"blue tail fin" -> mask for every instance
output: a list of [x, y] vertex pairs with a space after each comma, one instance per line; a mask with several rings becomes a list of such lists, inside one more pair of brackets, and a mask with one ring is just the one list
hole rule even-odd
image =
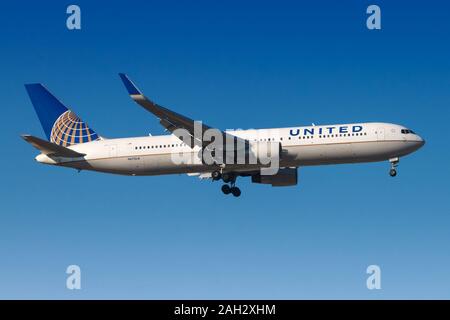
[[50, 142], [63, 146], [69, 146], [75, 144], [98, 140], [99, 136], [84, 122], [65, 106], [41, 84], [26, 84], [25, 86], [32, 103], [47, 137]]

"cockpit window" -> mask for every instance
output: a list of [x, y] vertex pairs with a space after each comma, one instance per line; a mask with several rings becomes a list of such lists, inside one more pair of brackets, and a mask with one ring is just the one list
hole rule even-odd
[[415, 134], [415, 132], [409, 129], [402, 129], [401, 132], [403, 134]]

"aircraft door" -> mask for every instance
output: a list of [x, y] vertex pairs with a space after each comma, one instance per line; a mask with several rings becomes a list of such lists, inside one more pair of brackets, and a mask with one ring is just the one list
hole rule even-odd
[[377, 140], [379, 141], [381, 141], [385, 140], [385, 131], [383, 127], [378, 127], [376, 131], [377, 135]]
[[109, 157], [117, 157], [117, 145], [110, 145], [109, 148]]

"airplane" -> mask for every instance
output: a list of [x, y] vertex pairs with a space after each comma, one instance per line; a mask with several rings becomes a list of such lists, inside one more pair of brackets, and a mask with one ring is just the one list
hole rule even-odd
[[[119, 75], [132, 100], [156, 116], [169, 135], [109, 139], [99, 135], [51, 93], [40, 83], [26, 84], [25, 87], [46, 135], [47, 140], [26, 134], [22, 135], [23, 139], [42, 152], [34, 159], [40, 163], [83, 170], [89, 170], [107, 173], [136, 176], [146, 176], [172, 174], [185, 174], [215, 181], [223, 181], [222, 192], [237, 197], [241, 196], [241, 191], [236, 185], [237, 177], [250, 177], [253, 183], [266, 184], [275, 187], [298, 185], [298, 168], [306, 166], [390, 161], [389, 175], [395, 178], [400, 158], [416, 151], [424, 145], [426, 141], [412, 130], [397, 124], [377, 122], [328, 125], [317, 125], [268, 129], [232, 130], [220, 130], [189, 118], [157, 104], [145, 96], [127, 76], [121, 72]], [[211, 141], [198, 134], [198, 130], [205, 132], [212, 130], [219, 135], [216, 146], [211, 147]], [[263, 172], [272, 164], [266, 159], [276, 161], [276, 168], [269, 174]], [[209, 151], [213, 161], [204, 161], [204, 155]], [[178, 155], [189, 156], [183, 161], [174, 161]], [[244, 155], [244, 161], [236, 161], [238, 152]]]

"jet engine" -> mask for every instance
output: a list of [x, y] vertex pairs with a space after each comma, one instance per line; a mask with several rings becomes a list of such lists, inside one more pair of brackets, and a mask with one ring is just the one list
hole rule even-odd
[[270, 184], [274, 187], [285, 186], [290, 186], [297, 185], [298, 181], [298, 175], [297, 168], [280, 168], [277, 174], [273, 175], [262, 175], [259, 173], [255, 175], [252, 175], [252, 183]]

